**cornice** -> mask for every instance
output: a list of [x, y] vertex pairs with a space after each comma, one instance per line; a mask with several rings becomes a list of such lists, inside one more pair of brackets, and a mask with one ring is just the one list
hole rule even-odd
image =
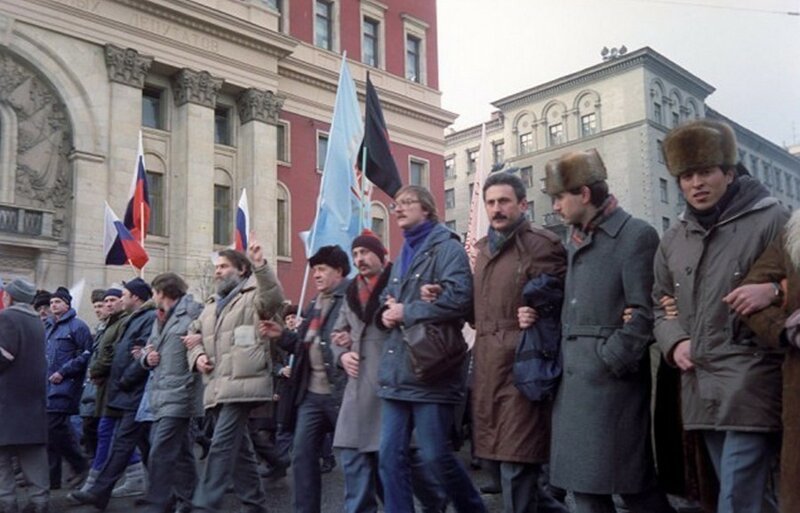
[[[483, 123], [482, 123], [448, 134], [446, 134], [445, 139], [447, 145], [456, 144], [470, 139], [474, 137], [480, 137]], [[487, 136], [492, 133], [502, 130], [504, 126], [504, 122], [503, 118], [495, 118], [485, 123], [486, 127]]]
[[794, 169], [795, 171], [800, 172], [800, 158], [793, 155], [786, 149], [774, 143], [734, 121], [710, 107], [706, 106], [706, 117], [719, 120], [732, 125], [738, 141], [746, 147], [775, 159], [781, 159], [789, 167]]

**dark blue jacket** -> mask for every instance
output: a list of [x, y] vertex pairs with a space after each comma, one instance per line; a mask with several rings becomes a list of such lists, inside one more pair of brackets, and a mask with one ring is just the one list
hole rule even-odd
[[[473, 282], [467, 255], [458, 236], [442, 224], [437, 224], [419, 248], [411, 262], [405, 276], [399, 276], [401, 265], [395, 265], [382, 298], [391, 296], [404, 305], [404, 326], [410, 326], [421, 322], [463, 320], [472, 310]], [[378, 376], [380, 387], [379, 396], [387, 399], [439, 403], [457, 403], [462, 400], [465, 390], [466, 366], [456, 370], [436, 384], [426, 384], [417, 380], [410, 365], [410, 359], [400, 326], [391, 330], [384, 345]], [[420, 300], [420, 286], [434, 283], [441, 285], [443, 290], [439, 297], [431, 303]], [[378, 313], [378, 326], [383, 326], [380, 319], [383, 308]]]
[[155, 304], [149, 300], [125, 320], [126, 325], [123, 329], [119, 340], [115, 346], [108, 388], [108, 407], [126, 411], [136, 411], [142, 398], [149, 371], [141, 366], [138, 361], [134, 359], [131, 353], [134, 346], [145, 347], [152, 333], [156, 315]]
[[93, 340], [90, 329], [83, 321], [78, 318], [74, 309], [70, 309], [58, 320], [52, 319], [46, 331], [46, 352], [48, 368], [48, 377], [57, 371], [63, 376], [63, 380], [56, 385], [48, 381], [47, 402], [47, 411], [72, 414], [78, 413], [84, 378], [88, 361], [91, 355]]

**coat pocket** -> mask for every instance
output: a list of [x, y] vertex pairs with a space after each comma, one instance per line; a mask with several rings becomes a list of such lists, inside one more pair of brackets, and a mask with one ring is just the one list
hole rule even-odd
[[234, 346], [231, 351], [232, 375], [233, 378], [244, 378], [268, 374], [267, 347], [261, 344], [246, 346]]

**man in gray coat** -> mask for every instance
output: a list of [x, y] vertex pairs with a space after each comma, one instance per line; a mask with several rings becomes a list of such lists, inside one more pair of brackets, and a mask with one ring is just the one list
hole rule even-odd
[[[764, 492], [780, 443], [783, 349], [760, 347], [753, 332], [738, 318], [728, 294], [739, 286], [751, 266], [780, 232], [788, 218], [788, 213], [768, 191], [739, 164], [734, 132], [727, 124], [709, 120], [698, 120], [674, 129], [664, 140], [664, 151], [669, 172], [676, 178], [687, 202], [687, 208], [678, 223], [665, 233], [656, 256], [653, 298], [660, 303], [656, 308], [655, 335], [666, 360], [681, 369], [681, 412], [684, 429], [701, 434], [720, 483], [717, 512], [722, 513], [761, 513], [763, 499], [774, 504], [774, 498]], [[679, 315], [670, 315], [665, 307], [673, 298]]]
[[16, 456], [26, 479], [31, 503], [29, 510], [36, 513], [47, 513], [49, 501], [49, 476], [47, 446], [46, 380], [47, 364], [45, 356], [45, 331], [38, 315], [31, 305], [36, 291], [34, 285], [22, 279], [15, 279], [5, 287], [0, 296], [4, 308], [0, 313], [0, 400], [4, 418], [0, 425], [0, 513], [17, 513], [16, 483], [12, 457]]
[[[551, 483], [574, 493], [576, 513], [615, 513], [612, 494], [619, 494], [632, 513], [657, 513], [674, 511], [656, 485], [650, 438], [650, 378], [649, 347], [652, 342], [652, 309], [650, 294], [653, 277], [652, 264], [659, 237], [649, 224], [626, 213], [608, 191], [606, 168], [598, 152], [593, 149], [567, 154], [548, 163], [546, 167], [545, 189], [553, 200], [553, 209], [572, 227], [567, 242], [568, 264], [562, 320], [563, 377], [554, 403], [551, 454]], [[519, 323], [525, 328], [536, 320], [534, 312], [522, 310]], [[631, 308], [631, 319], [623, 324], [623, 311]]]

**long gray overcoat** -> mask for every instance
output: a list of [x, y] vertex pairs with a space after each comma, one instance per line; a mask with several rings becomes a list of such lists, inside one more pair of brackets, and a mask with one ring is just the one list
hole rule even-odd
[[[563, 377], [554, 404], [551, 453], [551, 482], [558, 487], [579, 492], [597, 494], [630, 494], [644, 491], [655, 479], [650, 437], [650, 386], [649, 347], [652, 342], [653, 317], [650, 292], [653, 281], [653, 259], [659, 240], [656, 231], [648, 224], [617, 208], [579, 245], [572, 241], [567, 244], [568, 264], [562, 322]], [[634, 307], [633, 319], [623, 325], [623, 312], [626, 307]]]

